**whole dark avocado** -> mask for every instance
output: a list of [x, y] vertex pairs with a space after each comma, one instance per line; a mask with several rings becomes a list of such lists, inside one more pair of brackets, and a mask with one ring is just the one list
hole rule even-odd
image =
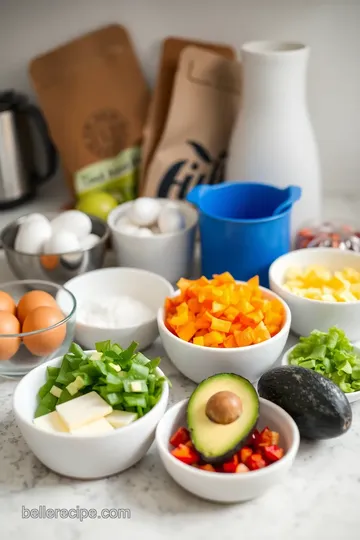
[[258, 383], [258, 392], [260, 396], [280, 406], [293, 418], [297, 425], [301, 436], [305, 438], [317, 440], [335, 438], [347, 432], [352, 422], [352, 410], [346, 397], [339, 387], [330, 380], [312, 370], [296, 366], [284, 366], [271, 369], [262, 376]]
[[259, 401], [257, 393], [253, 385], [246, 379], [238, 375], [230, 373], [222, 373], [210, 377], [199, 384], [190, 397], [187, 408], [187, 423], [193, 445], [199, 453], [203, 461], [214, 464], [223, 462], [229, 459], [244, 445], [255, 428], [259, 415]]

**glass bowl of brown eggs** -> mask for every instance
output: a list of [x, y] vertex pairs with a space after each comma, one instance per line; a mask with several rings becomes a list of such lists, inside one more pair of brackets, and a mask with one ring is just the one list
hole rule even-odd
[[[66, 353], [74, 337], [75, 330], [76, 300], [72, 293], [60, 285], [50, 282], [39, 280], [24, 280], [20, 281], [13, 281], [0, 284], [0, 377], [18, 378], [23, 376], [36, 366], [51, 359]], [[60, 299], [62, 308], [60, 309]]]

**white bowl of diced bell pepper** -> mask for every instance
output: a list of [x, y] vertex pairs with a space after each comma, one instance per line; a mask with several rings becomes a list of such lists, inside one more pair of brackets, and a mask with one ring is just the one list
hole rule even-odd
[[[139, 415], [133, 414], [134, 418], [128, 413], [130, 422], [122, 422], [120, 411], [110, 405], [111, 399], [116, 400], [116, 392], [105, 401], [98, 392], [91, 388], [73, 400], [67, 394], [76, 394], [80, 379], [84, 382], [85, 375], [77, 376], [73, 382], [65, 386], [54, 381], [59, 375], [65, 355], [38, 366], [26, 375], [19, 383], [14, 393], [13, 408], [16, 420], [24, 439], [37, 458], [47, 467], [57, 473], [65, 476], [82, 479], [93, 479], [105, 477], [124, 471], [139, 461], [147, 452], [154, 440], [156, 427], [166, 410], [169, 392], [168, 382], [159, 368], [154, 368], [153, 373], [162, 382], [152, 408], [142, 409], [140, 401], [132, 401], [130, 409], [139, 410]], [[108, 363], [109, 384], [115, 387], [117, 368], [111, 368], [112, 362]], [[86, 356], [93, 357], [95, 365], [98, 351], [82, 351]], [[140, 374], [135, 374], [133, 384], [137, 384], [137, 379], [141, 379]], [[58, 401], [55, 409], [51, 395]], [[144, 369], [140, 362], [132, 365]], [[137, 394], [134, 390], [131, 397], [136, 398]], [[64, 382], [67, 373], [63, 368]], [[38, 393], [43, 388], [42, 398]], [[98, 364], [99, 369], [103, 369], [103, 365]], [[61, 391], [63, 398], [57, 397]]]

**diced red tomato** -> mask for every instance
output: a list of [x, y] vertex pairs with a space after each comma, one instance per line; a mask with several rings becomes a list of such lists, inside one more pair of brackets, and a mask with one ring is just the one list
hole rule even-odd
[[210, 464], [204, 464], [199, 467], [200, 469], [212, 472], [216, 472], [215, 468]]
[[171, 451], [173, 456], [184, 463], [205, 471], [228, 473], [242, 473], [260, 469], [265, 467], [281, 459], [284, 454], [284, 449], [279, 446], [279, 433], [266, 427], [260, 432], [256, 429], [249, 438], [247, 445], [240, 449], [240, 451], [234, 454], [231, 459], [222, 464], [211, 465], [203, 462], [191, 441], [189, 432], [186, 428], [181, 427], [171, 436], [170, 443], [176, 447]]
[[246, 463], [248, 458], [252, 455], [253, 451], [250, 447], [249, 447], [246, 446], [242, 448], [239, 453], [240, 461], [244, 464]]
[[234, 473], [239, 462], [237, 453], [236, 455], [235, 453], [231, 460], [228, 461], [223, 464], [223, 471], [229, 473]]
[[250, 469], [243, 463], [239, 463], [236, 468], [235, 472], [238, 473], [244, 473], [249, 472]]
[[189, 433], [187, 429], [183, 427], [180, 427], [172, 436], [170, 439], [170, 444], [175, 447], [176, 447], [180, 444], [184, 444], [188, 442], [190, 439]]
[[172, 455], [176, 458], [183, 462], [183, 463], [191, 465], [198, 462], [200, 458], [199, 459], [199, 455], [194, 449], [190, 448], [184, 444], [179, 444], [178, 446], [171, 451]]
[[258, 453], [253, 453], [248, 459], [246, 463], [246, 466], [251, 470], [257, 470], [266, 467], [266, 462], [262, 456], [262, 455]]
[[263, 448], [263, 453], [264, 457], [268, 462], [272, 463], [282, 458], [284, 454], [284, 450], [276, 445], [270, 445], [272, 446], [267, 446]]
[[260, 441], [260, 433], [256, 428], [250, 437], [248, 442], [248, 446], [253, 446], [251, 447], [257, 448]]

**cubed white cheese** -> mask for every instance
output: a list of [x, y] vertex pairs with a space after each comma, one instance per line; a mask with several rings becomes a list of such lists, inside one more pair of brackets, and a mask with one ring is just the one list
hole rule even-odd
[[134, 381], [130, 383], [131, 391], [134, 392], [141, 392], [142, 390], [142, 386], [141, 382], [137, 381]]
[[51, 387], [50, 393], [53, 395], [58, 398], [61, 396], [62, 391], [63, 390], [55, 385]]
[[102, 353], [101, 353], [97, 351], [93, 352], [90, 356], [90, 360], [100, 360], [102, 356]]
[[77, 429], [71, 430], [71, 434], [84, 436], [91, 435], [99, 435], [113, 431], [115, 430], [110, 423], [104, 418], [95, 421], [88, 424], [86, 424], [81, 427]]
[[56, 406], [57, 411], [67, 426], [69, 430], [73, 430], [102, 418], [111, 413], [113, 409], [109, 404], [94, 391]]
[[39, 417], [34, 419], [34, 424], [39, 428], [45, 431], [53, 433], [68, 432], [68, 429], [66, 425], [63, 421], [59, 414], [55, 411], [50, 413]]
[[118, 365], [113, 363], [109, 363], [109, 366], [113, 368], [116, 372], [120, 372], [121, 371], [121, 367]]
[[133, 422], [137, 419], [137, 415], [136, 413], [124, 411], [114, 410], [113, 412], [106, 417], [106, 421], [112, 425], [115, 429], [126, 426]]

